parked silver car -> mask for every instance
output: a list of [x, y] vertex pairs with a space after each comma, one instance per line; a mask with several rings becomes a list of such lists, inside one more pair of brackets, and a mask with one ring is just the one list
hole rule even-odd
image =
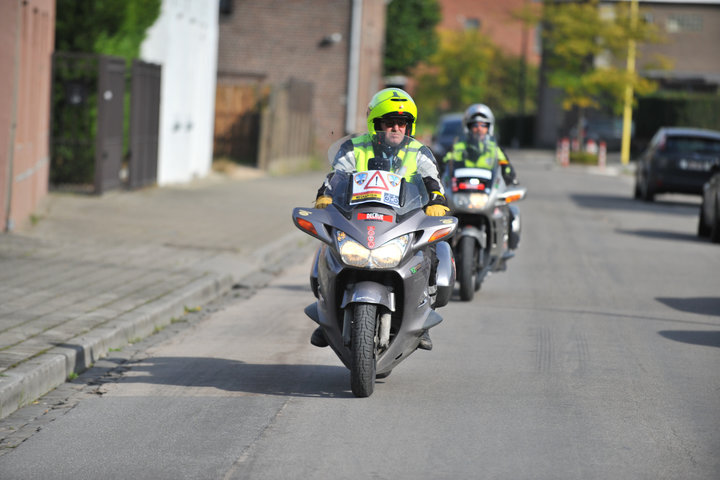
[[674, 192], [674, 193], [701, 194], [705, 183], [710, 179], [712, 166], [720, 160], [720, 132], [711, 130], [692, 128], [662, 127], [653, 137], [647, 149], [638, 160], [635, 177], [635, 198], [653, 201], [656, 194]]
[[712, 175], [709, 181], [703, 186], [702, 201], [699, 218], [698, 227], [698, 235], [701, 237], [709, 237], [713, 243], [720, 243], [720, 163], [716, 163], [711, 169]]

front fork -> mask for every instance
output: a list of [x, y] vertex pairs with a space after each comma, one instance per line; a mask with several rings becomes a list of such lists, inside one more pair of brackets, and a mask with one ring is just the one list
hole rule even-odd
[[[391, 322], [392, 317], [390, 312], [384, 312], [379, 315], [379, 328], [376, 326], [376, 342], [379, 348], [384, 349], [389, 345], [390, 337]], [[354, 317], [354, 310], [355, 304], [350, 304], [344, 308], [342, 335], [344, 345], [349, 348], [351, 346], [352, 336], [352, 324]], [[379, 309], [383, 307], [378, 305]]]
[[388, 287], [379, 283], [371, 281], [362, 281], [348, 286], [344, 293], [342, 301], [340, 306], [343, 312], [343, 322], [342, 331], [343, 341], [346, 346], [351, 345], [352, 322], [354, 318], [354, 308], [357, 303], [374, 304], [377, 306], [378, 312], [382, 312], [379, 316], [379, 328], [376, 328], [377, 342], [380, 348], [388, 347], [389, 343], [391, 320], [391, 312], [395, 310], [395, 295]]

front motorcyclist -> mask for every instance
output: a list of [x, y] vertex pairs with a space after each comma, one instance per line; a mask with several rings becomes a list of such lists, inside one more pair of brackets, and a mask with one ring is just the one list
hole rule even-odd
[[[507, 186], [518, 184], [517, 176], [505, 153], [497, 144], [493, 136], [495, 119], [491, 109], [484, 104], [476, 103], [467, 108], [463, 116], [464, 128], [464, 138], [459, 139], [445, 156], [442, 163], [443, 171], [446, 171], [450, 163], [469, 168], [484, 168], [489, 169], [493, 167], [496, 157], [504, 180]], [[513, 223], [519, 212], [515, 206], [510, 206], [509, 248], [514, 251], [517, 247], [519, 242], [518, 227], [514, 227]]]
[[[369, 102], [367, 114], [368, 133], [351, 139], [342, 145], [332, 164], [332, 171], [318, 191], [314, 208], [324, 208], [333, 202], [328, 194], [329, 180], [335, 171], [351, 172], [370, 170], [383, 170], [390, 171], [409, 179], [417, 172], [421, 175], [430, 200], [424, 211], [429, 216], [445, 216], [449, 210], [442, 185], [439, 179], [437, 164], [429, 148], [413, 138], [417, 116], [417, 106], [409, 94], [400, 88], [386, 88], [376, 93]], [[311, 344], [322, 347], [328, 345], [321, 329], [317, 328], [312, 334]], [[428, 350], [432, 349], [432, 343], [426, 330], [421, 339], [419, 348]], [[433, 258], [430, 279], [430, 294], [436, 288], [434, 283], [437, 259]], [[431, 249], [434, 258], [434, 248]]]

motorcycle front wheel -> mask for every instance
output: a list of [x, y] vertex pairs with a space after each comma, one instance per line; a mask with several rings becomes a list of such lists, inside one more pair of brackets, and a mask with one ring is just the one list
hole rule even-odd
[[377, 306], [372, 304], [357, 304], [354, 308], [354, 313], [352, 326], [351, 359], [350, 371], [352, 392], [357, 397], [368, 397], [373, 393], [376, 376], [376, 344]]
[[469, 236], [461, 238], [459, 246], [461, 263], [459, 268], [460, 294], [461, 300], [466, 301], [471, 301], [474, 295], [477, 272], [477, 249], [475, 239]]

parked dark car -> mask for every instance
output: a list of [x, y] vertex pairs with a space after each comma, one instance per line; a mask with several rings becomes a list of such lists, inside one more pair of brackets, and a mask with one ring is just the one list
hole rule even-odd
[[635, 176], [635, 198], [653, 201], [656, 194], [671, 192], [702, 195], [703, 185], [710, 179], [712, 166], [720, 160], [720, 132], [705, 129], [670, 127], [662, 127], [653, 137], [647, 149], [638, 160]]
[[698, 235], [701, 237], [709, 237], [713, 243], [720, 243], [720, 163], [716, 163], [712, 168], [712, 175], [709, 181], [704, 184], [702, 195], [702, 203], [700, 209], [698, 228]]
[[451, 149], [457, 138], [463, 134], [463, 127], [462, 123], [463, 117], [463, 113], [450, 113], [441, 116], [436, 127], [432, 137], [432, 143], [430, 147], [437, 161], [440, 162], [447, 152]]
[[[586, 119], [583, 124], [584, 125], [583, 136], [586, 142], [592, 139], [598, 146], [601, 142], [605, 142], [607, 151], [620, 151], [622, 142], [623, 128], [623, 119], [616, 117], [597, 117], [599, 118]], [[569, 138], [577, 138], [577, 126], [573, 126], [569, 132]], [[634, 137], [634, 124], [631, 124], [630, 138]]]

